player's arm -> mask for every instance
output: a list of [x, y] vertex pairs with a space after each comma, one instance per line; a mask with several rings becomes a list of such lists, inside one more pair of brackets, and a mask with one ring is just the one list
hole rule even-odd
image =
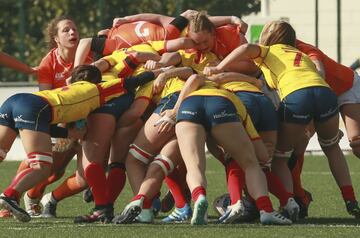
[[195, 47], [195, 43], [188, 37], [181, 37], [181, 38], [170, 40], [169, 40], [165, 42], [166, 46], [166, 51], [168, 52], [172, 52], [177, 51], [183, 49], [190, 49]]
[[350, 67], [352, 70], [358, 70], [356, 69], [360, 68], [360, 59], [358, 59], [352, 63]]
[[3, 52], [0, 52], [0, 64], [4, 65], [5, 66], [21, 72], [27, 74], [32, 74], [36, 72], [36, 70], [35, 70], [29, 66], [21, 62], [17, 59], [14, 57], [7, 54]]
[[86, 59], [89, 54], [91, 50], [92, 38], [84, 38], [79, 41], [79, 44], [76, 51], [74, 62], [74, 68], [79, 65], [81, 65], [85, 63]]
[[151, 70], [164, 67], [173, 66], [178, 64], [181, 63], [181, 57], [179, 53], [177, 52], [167, 52], [169, 53], [164, 53], [159, 61], [150, 60], [145, 63], [144, 67], [147, 69]]
[[311, 58], [312, 61], [315, 65], [317, 69], [317, 70], [321, 77], [325, 79], [325, 69], [323, 64], [319, 59], [315, 59]]
[[262, 84], [262, 80], [257, 79], [257, 78], [246, 75], [241, 73], [233, 72], [226, 72], [222, 73], [214, 75], [208, 77], [208, 79], [217, 83], [218, 84], [224, 84], [224, 83], [237, 81], [238, 82], [247, 82], [261, 88]]
[[205, 84], [205, 77], [200, 75], [194, 74], [187, 79], [187, 80], [180, 93], [176, 103], [173, 109], [167, 110], [161, 113], [162, 118], [155, 123], [155, 126], [158, 126], [158, 132], [160, 133], [166, 131], [170, 131], [173, 126], [175, 125], [176, 115], [179, 108], [182, 102], [191, 92], [195, 91], [200, 87]]
[[192, 68], [188, 67], [179, 67], [177, 68], [173, 68], [166, 70], [165, 70], [160, 74], [158, 76], [154, 81], [153, 84], [153, 90], [154, 94], [160, 93], [163, 89], [167, 81], [168, 80], [175, 77], [179, 77], [181, 79], [185, 80], [189, 78], [193, 73], [193, 72]]
[[142, 13], [140, 14], [139, 14], [127, 16], [120, 18], [114, 18], [113, 23], [113, 27], [116, 26], [126, 23], [141, 21], [144, 21], [149, 22], [163, 26], [166, 26], [175, 18], [158, 14], [146, 13]]
[[137, 120], [144, 114], [146, 110], [149, 105], [149, 99], [143, 98], [137, 98], [139, 99], [135, 99], [134, 101], [128, 109], [124, 112], [120, 118], [118, 123], [119, 127], [125, 127], [130, 125]]
[[244, 34], [246, 33], [248, 28], [248, 24], [240, 19], [239, 17], [235, 16], [209, 16], [209, 19], [215, 26], [216, 27], [228, 24], [238, 25], [240, 29], [240, 32]]
[[224, 72], [225, 68], [229, 65], [234, 62], [253, 59], [259, 57], [261, 53], [261, 47], [255, 44], [245, 44], [240, 46], [234, 50], [220, 62], [220, 64], [214, 67], [205, 67], [204, 72], [204, 74], [210, 75], [219, 73]]

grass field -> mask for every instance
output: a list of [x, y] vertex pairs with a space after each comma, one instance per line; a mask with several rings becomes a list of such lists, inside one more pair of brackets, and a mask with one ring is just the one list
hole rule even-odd
[[[58, 204], [58, 219], [33, 219], [28, 223], [20, 223], [12, 219], [0, 219], [0, 237], [95, 237], [158, 237], [162, 238], [179, 237], [259, 237], [290, 237], [294, 238], [301, 237], [359, 237], [360, 220], [356, 220], [347, 214], [340, 193], [330, 172], [325, 158], [320, 156], [305, 158], [303, 177], [303, 185], [312, 193], [314, 200], [309, 210], [310, 218], [288, 227], [270, 226], [263, 226], [258, 224], [214, 225], [216, 217], [211, 207], [209, 211], [210, 225], [195, 228], [188, 224], [168, 225], [163, 225], [158, 222], [165, 214], [161, 214], [154, 225], [133, 224], [129, 225], [94, 224], [88, 225], [73, 225], [73, 217], [79, 215], [86, 214], [93, 206], [82, 202], [81, 194], [65, 200]], [[226, 191], [223, 169], [218, 162], [213, 159], [208, 159], [208, 167], [207, 171], [208, 181], [208, 196], [210, 203], [217, 196]], [[1, 189], [8, 185], [17, 168], [18, 162], [3, 162], [0, 166]], [[360, 161], [352, 156], [347, 156], [355, 189], [360, 198]], [[124, 205], [132, 197], [128, 184], [116, 203], [116, 213], [120, 212]], [[66, 175], [70, 175], [74, 171], [75, 163], [72, 163]], [[56, 185], [55, 183], [46, 190], [48, 191]], [[279, 204], [273, 199], [276, 208]]]

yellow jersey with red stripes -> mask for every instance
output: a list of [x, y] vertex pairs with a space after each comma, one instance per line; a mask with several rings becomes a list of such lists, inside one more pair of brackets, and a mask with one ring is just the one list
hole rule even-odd
[[85, 118], [90, 112], [103, 105], [110, 100], [126, 93], [126, 91], [123, 87], [123, 80], [116, 79], [96, 84], [84, 81], [80, 81], [57, 89], [36, 92], [33, 94], [40, 96], [48, 102], [52, 109], [52, 119], [51, 124], [66, 122], [70, 122]]
[[136, 75], [146, 70], [142, 66], [142, 64], [138, 62], [134, 56], [134, 53], [139, 52], [144, 52], [151, 53], [159, 55], [165, 50], [165, 41], [149, 41], [149, 42], [133, 46], [129, 48], [126, 48], [114, 51], [111, 55], [103, 57], [102, 59], [106, 60], [112, 68], [103, 74], [103, 80], [109, 80], [117, 78], [124, 78], [132, 75]]
[[308, 56], [297, 49], [291, 46], [283, 44], [278, 44], [270, 46], [265, 46], [259, 45], [261, 50], [259, 56], [254, 59], [255, 62], [261, 69], [269, 86], [274, 89], [278, 90], [281, 100], [289, 94], [297, 90], [308, 87], [318, 86], [329, 87], [323, 78], [319, 75], [315, 66]]
[[203, 74], [203, 71], [206, 66], [212, 66], [216, 65], [220, 62], [218, 58], [214, 53], [210, 52], [201, 52], [194, 49], [190, 49], [186, 50], [180, 50], [177, 52], [181, 55], [182, 65], [186, 67], [190, 67], [194, 70], [199, 74]]
[[325, 72], [325, 80], [336, 94], [339, 95], [343, 93], [352, 88], [354, 79], [354, 71], [350, 68], [338, 63], [329, 57], [316, 47], [298, 40], [296, 42], [296, 48], [308, 55], [311, 59], [320, 61], [323, 64]]
[[[65, 86], [66, 84], [65, 80], [70, 77], [73, 67], [73, 62], [69, 63], [65, 62], [62, 58], [59, 53], [59, 48], [53, 48], [41, 61], [38, 67], [37, 73], [38, 75], [38, 83], [43, 84], [50, 84], [53, 89]], [[89, 64], [92, 62], [92, 58], [88, 55], [84, 64]]]
[[242, 120], [243, 124], [243, 125], [249, 136], [252, 140], [255, 140], [260, 138], [260, 137], [254, 126], [248, 113], [247, 112], [246, 108], [236, 95], [229, 91], [225, 89], [219, 88], [217, 86], [214, 82], [208, 81], [206, 81], [204, 86], [203, 86], [197, 90], [188, 95], [189, 96], [217, 96], [224, 97], [228, 99], [233, 103], [236, 108], [238, 114]]

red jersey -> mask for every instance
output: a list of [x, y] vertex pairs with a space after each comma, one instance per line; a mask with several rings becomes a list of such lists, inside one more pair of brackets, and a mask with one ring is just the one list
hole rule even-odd
[[312, 59], [320, 61], [324, 65], [325, 75], [325, 80], [336, 94], [336, 95], [340, 95], [351, 88], [353, 86], [354, 74], [353, 70], [335, 61], [326, 55], [319, 49], [309, 44], [303, 42], [297, 39], [296, 43], [296, 47], [301, 51], [308, 55]]
[[[65, 86], [66, 84], [65, 80], [71, 76], [71, 72], [73, 68], [73, 63], [66, 63], [61, 57], [58, 52], [58, 48], [53, 48], [42, 60], [38, 68], [38, 83], [47, 84], [51, 84], [53, 89]], [[87, 57], [86, 62], [89, 65], [92, 61], [91, 57]]]
[[216, 28], [216, 38], [214, 47], [212, 51], [214, 53], [221, 59], [225, 58], [227, 55], [239, 46], [243, 44], [248, 43], [244, 35], [240, 33], [240, 29], [239, 26], [231, 25], [225, 25]]
[[165, 28], [161, 26], [151, 23], [143, 21], [128, 23], [120, 25], [121, 26], [111, 28], [109, 32], [105, 41], [105, 47], [104, 45], [103, 55], [109, 55], [114, 51], [123, 48], [127, 48], [132, 46], [150, 41], [158, 41], [174, 39], [180, 36], [180, 30], [174, 25], [170, 24]]

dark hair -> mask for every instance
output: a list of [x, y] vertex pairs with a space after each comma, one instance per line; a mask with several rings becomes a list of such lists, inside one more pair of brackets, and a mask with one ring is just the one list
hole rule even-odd
[[58, 23], [64, 20], [69, 20], [75, 23], [71, 17], [67, 16], [59, 16], [57, 17], [56, 17], [49, 22], [46, 29], [50, 49], [57, 47], [57, 44], [55, 40], [55, 36], [57, 36], [58, 32]]
[[91, 65], [79, 65], [73, 69], [71, 77], [71, 83], [77, 82], [80, 81], [85, 81], [90, 82], [95, 84], [100, 83], [102, 78], [100, 70], [95, 66]]
[[206, 31], [210, 33], [216, 32], [215, 31], [215, 27], [213, 23], [209, 20], [205, 11], [200, 11], [194, 16], [190, 19], [189, 24], [189, 31], [192, 32], [196, 33], [202, 31]]
[[280, 20], [276, 20], [278, 21], [272, 21], [266, 24], [263, 29], [260, 36], [259, 44], [269, 46], [276, 44], [283, 44], [290, 45], [294, 47], [295, 47], [296, 38], [296, 34], [295, 31], [291, 25], [287, 22]]

